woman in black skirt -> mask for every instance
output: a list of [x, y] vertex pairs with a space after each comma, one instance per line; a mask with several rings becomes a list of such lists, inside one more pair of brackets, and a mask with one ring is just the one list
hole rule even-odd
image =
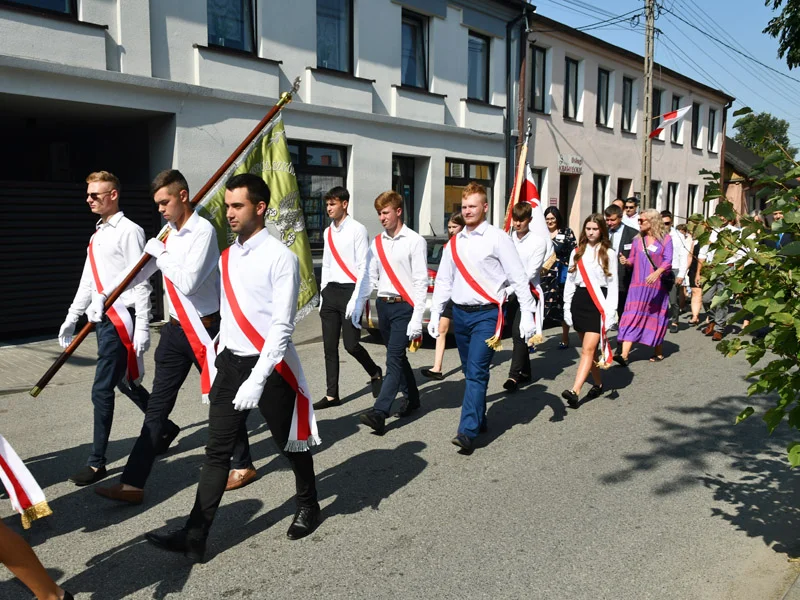
[[546, 209], [544, 214], [557, 260], [552, 265], [547, 273], [542, 276], [541, 283], [545, 298], [545, 322], [554, 322], [562, 326], [562, 338], [558, 348], [564, 349], [569, 347], [569, 328], [563, 320], [563, 295], [570, 255], [577, 245], [576, 239], [572, 229], [565, 227], [561, 214], [557, 208], [551, 206]]
[[606, 224], [602, 214], [595, 213], [589, 216], [584, 223], [578, 246], [571, 254], [564, 294], [564, 317], [567, 324], [573, 327], [578, 334], [582, 345], [581, 356], [573, 387], [561, 393], [571, 408], [578, 408], [580, 390], [591, 372], [594, 384], [586, 396], [587, 401], [596, 398], [604, 392], [599, 368], [595, 360], [601, 337], [601, 315], [591, 296], [578, 265], [580, 261], [590, 279], [599, 285], [600, 290], [595, 289], [606, 316], [605, 327], [610, 328], [617, 320], [616, 310], [618, 298], [617, 255], [611, 247]]

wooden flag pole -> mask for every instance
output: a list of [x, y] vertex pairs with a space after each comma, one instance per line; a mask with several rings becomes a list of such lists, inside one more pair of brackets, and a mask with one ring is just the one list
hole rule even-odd
[[532, 134], [532, 127], [531, 118], [527, 119], [527, 128], [517, 167], [515, 181], [508, 204], [504, 224], [504, 231], [510, 231], [513, 206], [517, 203], [525, 176], [525, 167], [527, 159], [528, 147], [529, 141]]
[[[235, 160], [284, 106], [291, 102], [300, 85], [300, 78], [297, 77], [290, 91], [283, 93], [278, 101], [268, 112], [211, 177], [196, 193], [190, 202], [195, 206], [215, 184]], [[53, 377], [95, 327], [94, 323], [88, 322], [73, 339], [72, 343], [60, 354], [52, 365], [29, 392], [32, 397], [37, 397]], [[108, 310], [130, 284], [136, 276], [147, 264], [152, 257], [145, 254], [115, 290], [108, 295], [104, 305], [104, 311]], [[162, 240], [166, 238], [168, 229], [164, 227], [158, 237]]]

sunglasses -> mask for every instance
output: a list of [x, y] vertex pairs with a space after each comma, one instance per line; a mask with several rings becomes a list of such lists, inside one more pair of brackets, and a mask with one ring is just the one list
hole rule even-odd
[[639, 218], [638, 221], [640, 224], [643, 223], [648, 222], [647, 219]]
[[634, 210], [636, 207], [632, 205], [633, 206], [625, 206], [625, 209], [628, 210]]
[[672, 221], [663, 221], [663, 224], [666, 226], [670, 226], [672, 225]]
[[91, 198], [93, 201], [97, 201], [102, 197], [111, 193], [114, 190], [109, 190], [109, 191], [97, 193], [96, 192], [92, 193], [87, 193], [87, 197]]

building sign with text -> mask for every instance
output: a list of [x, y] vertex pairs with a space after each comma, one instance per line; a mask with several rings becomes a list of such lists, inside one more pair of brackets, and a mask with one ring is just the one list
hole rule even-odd
[[570, 174], [581, 174], [583, 162], [582, 156], [559, 154], [559, 172]]

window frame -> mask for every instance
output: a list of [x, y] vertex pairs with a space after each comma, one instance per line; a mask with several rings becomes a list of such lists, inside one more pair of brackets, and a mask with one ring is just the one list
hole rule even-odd
[[348, 42], [348, 64], [346, 69], [341, 69], [320, 64], [319, 43], [319, 4], [320, 0], [317, 0], [316, 10], [317, 24], [316, 39], [317, 69], [325, 70], [354, 75], [355, 71], [354, 67], [355, 63], [354, 53], [355, 43], [354, 45], [355, 28], [354, 5], [354, 0], [341, 0], [347, 4], [349, 13], [348, 26]]
[[[670, 138], [671, 144], [682, 145], [683, 119], [680, 119], [671, 126]], [[672, 96], [671, 110], [674, 111], [679, 110], [682, 97], [674, 94]]]
[[677, 209], [679, 198], [680, 185], [679, 182], [668, 182], [667, 187], [666, 210], [670, 211], [673, 215], [673, 219], [677, 213]]
[[[633, 109], [634, 87], [635, 79], [627, 76], [623, 76], [622, 98], [621, 131], [627, 133], [634, 133], [634, 123], [635, 117]], [[626, 83], [629, 83], [628, 90], [627, 99], [626, 96]], [[626, 128], [626, 116], [627, 118], [628, 125]], [[627, 112], [626, 109], [626, 103], [627, 105]]]
[[[206, 0], [207, 28], [207, 43], [210, 48], [221, 48], [230, 51], [239, 52], [252, 55], [257, 55], [258, 49], [256, 29], [256, 22], [257, 0], [237, 0], [244, 12], [245, 5], [249, 7], [249, 23], [245, 23], [243, 18], [241, 33], [243, 39], [247, 39], [247, 33], [250, 37], [250, 48], [232, 46], [218, 43], [220, 39], [227, 40], [227, 38], [222, 38], [218, 37], [212, 42], [209, 9], [209, 4], [210, 0]], [[228, 4], [232, 0], [224, 0]]]
[[[610, 124], [611, 115], [610, 90], [611, 86], [612, 74], [610, 70], [598, 66], [597, 92], [596, 125], [607, 128], [611, 128]], [[601, 101], [603, 100], [601, 87], [602, 75], [605, 74], [605, 91], [604, 96], [605, 106], [604, 115], [601, 109]], [[604, 117], [601, 121], [601, 116]]]
[[[529, 107], [531, 111], [547, 114], [547, 66], [548, 48], [533, 45], [532, 48], [532, 67], [531, 80], [530, 103]], [[542, 56], [541, 82], [541, 108], [537, 108], [536, 103], [536, 96], [535, 92], [537, 75], [536, 67], [537, 61], [537, 56], [540, 52]]]
[[701, 111], [702, 105], [697, 102], [693, 102], [692, 107], [692, 121], [691, 142], [692, 148], [702, 150], [701, 140], [702, 132]]
[[699, 189], [699, 185], [695, 184], [688, 184], [687, 189], [687, 218], [696, 213], [697, 196]]
[[35, 6], [22, 0], [0, 0], [0, 7], [7, 7], [11, 9], [18, 8], [24, 11], [29, 11], [64, 17], [71, 20], [78, 21], [78, 0], [65, 0], [65, 4], [68, 9], [63, 11], [45, 7]]
[[[429, 91], [429, 86], [429, 19], [425, 16], [406, 9], [402, 9], [401, 24], [401, 86]], [[402, 34], [402, 29], [407, 23], [416, 25], [422, 38], [421, 46], [422, 58], [422, 85], [407, 83], [403, 78], [403, 62], [405, 55], [403, 46], [404, 38]], [[420, 58], [416, 56], [415, 61]]]
[[[652, 108], [652, 114], [651, 127], [649, 133], [651, 133], [659, 127], [661, 122], [660, 117], [662, 113], [663, 97], [664, 91], [663, 89], [654, 87], [652, 90], [651, 104]], [[663, 141], [663, 130], [659, 135], [653, 138]], [[655, 101], [657, 97], [658, 102]]]
[[[495, 193], [495, 189], [497, 185], [497, 179], [499, 171], [499, 165], [495, 163], [445, 156], [445, 170], [444, 185], [445, 191], [448, 186], [457, 187], [466, 187], [470, 182], [474, 181], [480, 183], [491, 190], [490, 196], [487, 200], [492, 204], [492, 197]], [[488, 167], [491, 179], [483, 179], [476, 177], [470, 177], [470, 167], [474, 165], [482, 167]], [[457, 177], [449, 174], [451, 171], [446, 165], [456, 163], [463, 165], [463, 177]], [[487, 218], [491, 222], [492, 211], [488, 211]], [[449, 219], [449, 213], [445, 213], [445, 219]], [[446, 212], [447, 204], [445, 198], [444, 208]]]
[[[491, 99], [490, 95], [491, 91], [490, 81], [491, 69], [491, 37], [469, 30], [468, 33], [468, 50], [467, 93], [467, 98], [471, 100], [475, 100], [489, 104]], [[469, 40], [472, 38], [480, 39], [485, 43], [486, 55], [484, 74], [485, 82], [483, 91], [485, 98], [476, 97], [470, 93], [470, 86], [469, 81], [471, 69], [470, 68], [470, 62]]]
[[707, 150], [711, 153], [716, 153], [716, 129], [717, 109], [710, 106], [708, 108], [708, 123]]
[[[566, 56], [565, 62], [564, 97], [563, 117], [565, 120], [578, 121], [579, 105], [579, 96], [578, 92], [580, 76], [579, 78], [580, 60]], [[570, 83], [570, 65], [574, 65], [575, 72], [574, 75], [574, 90], [571, 89]], [[574, 114], [569, 114], [569, 106], [570, 96], [574, 96], [573, 102], [574, 104]]]
[[[599, 213], [603, 211], [605, 207], [605, 200], [608, 194], [608, 186], [610, 178], [609, 175], [601, 174], [594, 174], [592, 184], [592, 213]], [[602, 190], [598, 195], [598, 183], [602, 183]]]
[[[660, 180], [650, 179], [650, 188], [648, 198], [648, 204], [647, 208], [657, 209], [658, 205], [658, 199], [663, 187], [662, 181]], [[653, 193], [654, 187], [656, 194]]]

